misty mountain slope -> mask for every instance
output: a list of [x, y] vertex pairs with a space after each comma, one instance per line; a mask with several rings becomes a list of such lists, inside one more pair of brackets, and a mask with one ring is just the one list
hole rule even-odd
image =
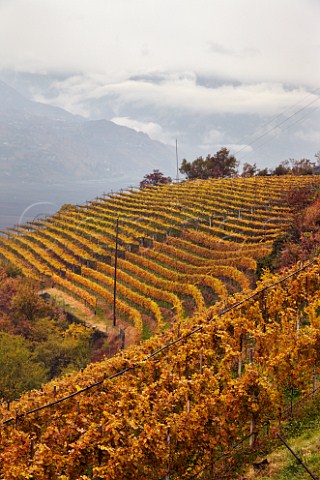
[[60, 108], [54, 107], [29, 100], [0, 80], [0, 178], [11, 180], [45, 181], [46, 182], [95, 179], [106, 177], [115, 178], [121, 176], [130, 179], [137, 179], [154, 168], [170, 173], [174, 171], [175, 162], [173, 149], [159, 142], [151, 140], [147, 135], [105, 120], [89, 121], [69, 113]]
[[1, 118], [3, 114], [15, 114], [21, 113], [27, 115], [34, 115], [41, 116], [58, 120], [82, 121], [83, 119], [79, 116], [73, 115], [61, 108], [33, 101], [24, 96], [15, 89], [0, 80], [0, 110]]

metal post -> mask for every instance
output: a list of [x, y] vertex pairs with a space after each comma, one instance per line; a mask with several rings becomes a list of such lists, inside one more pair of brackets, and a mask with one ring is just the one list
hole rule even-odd
[[177, 138], [176, 141], [176, 170], [177, 168], [176, 180], [179, 181], [179, 174], [178, 159], [178, 153]]
[[116, 224], [116, 245], [115, 252], [114, 271], [114, 289], [113, 308], [113, 326], [116, 326], [116, 305], [117, 285], [117, 268], [118, 248], [118, 236], [119, 224], [119, 220], [117, 217]]
[[[171, 434], [170, 436], [171, 430], [171, 426], [168, 426], [167, 435], [167, 444], [170, 449], [171, 438]], [[170, 453], [169, 451], [169, 456], [167, 468], [167, 473], [165, 477], [165, 480], [169, 480], [170, 478], [170, 473], [169, 475], [170, 467]]]

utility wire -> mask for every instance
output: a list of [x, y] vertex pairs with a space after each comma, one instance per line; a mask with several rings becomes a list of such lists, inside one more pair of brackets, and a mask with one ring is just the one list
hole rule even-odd
[[[126, 373], [142, 366], [142, 364], [155, 357], [165, 351], [169, 350], [172, 346], [182, 342], [197, 333], [204, 329], [204, 325], [195, 328], [186, 334], [166, 344], [145, 357], [138, 363], [125, 368], [94, 383], [88, 385], [83, 388], [64, 397], [22, 413], [17, 412], [15, 416], [0, 423], [4, 425], [15, 422], [19, 419], [53, 406], [70, 399], [86, 391], [103, 384], [105, 381], [114, 379]], [[228, 307], [216, 315], [216, 316], [220, 317], [241, 306], [253, 298], [270, 289], [271, 289], [306, 269], [316, 262], [313, 260], [270, 285], [264, 287], [253, 293], [244, 299]], [[214, 319], [210, 319], [207, 323], [209, 323]]]
[[[300, 122], [305, 118], [308, 117], [308, 116], [319, 108], [319, 106], [316, 106], [316, 107], [312, 109], [313, 110], [307, 113], [307, 114], [288, 125], [285, 126], [283, 130], [287, 130], [296, 124]], [[267, 140], [256, 147], [255, 147], [254, 151], [256, 151], [274, 139], [269, 139]], [[249, 152], [245, 152], [239, 159], [240, 162], [241, 160], [252, 152], [251, 151]]]
[[[307, 98], [311, 96], [317, 95], [317, 92], [320, 91], [320, 87], [317, 88], [306, 95], [301, 99], [288, 107], [284, 110], [269, 120], [263, 123], [259, 128], [263, 128], [267, 126], [272, 124], [273, 122], [279, 118], [280, 118], [288, 112], [293, 108], [301, 103]], [[240, 139], [239, 142], [240, 145], [245, 141], [248, 136], [249, 135], [246, 135]], [[236, 154], [241, 151], [240, 150], [234, 153]]]
[[241, 152], [245, 149], [251, 146], [256, 143], [256, 142], [270, 133], [280, 126], [287, 122], [296, 115], [304, 110], [316, 102], [319, 101], [320, 97], [318, 95], [317, 97], [307, 104], [291, 114], [291, 115], [281, 121], [268, 130], [257, 137], [252, 141], [248, 144], [244, 146], [233, 154], [236, 155]]
[[[249, 439], [257, 433], [253, 432], [241, 438], [238, 442], [231, 446], [229, 451], [221, 454], [213, 459], [216, 462], [220, 460], [225, 457], [230, 457], [235, 449], [236, 449], [245, 441]], [[191, 476], [183, 477], [187, 480], [193, 480], [206, 470], [209, 466], [209, 464], [205, 464], [197, 473], [191, 473]], [[320, 391], [320, 387], [318, 387], [311, 392], [306, 394], [297, 402], [298, 404], [305, 401], [309, 397], [316, 395]], [[271, 420], [274, 420], [278, 417], [274, 416], [262, 423], [263, 428], [269, 425]], [[284, 419], [284, 416], [290, 413], [292, 407], [288, 407], [281, 415], [282, 419]], [[161, 478], [157, 480], [162, 480]]]

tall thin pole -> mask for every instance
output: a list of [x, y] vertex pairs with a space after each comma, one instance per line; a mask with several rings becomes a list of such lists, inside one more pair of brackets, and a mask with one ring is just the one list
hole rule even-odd
[[177, 138], [176, 141], [176, 180], [179, 181], [179, 168], [178, 153], [178, 149]]
[[118, 236], [119, 224], [119, 220], [117, 217], [116, 224], [116, 246], [115, 250], [114, 269], [114, 286], [113, 305], [113, 326], [116, 326], [116, 305], [117, 285], [117, 269], [118, 249]]

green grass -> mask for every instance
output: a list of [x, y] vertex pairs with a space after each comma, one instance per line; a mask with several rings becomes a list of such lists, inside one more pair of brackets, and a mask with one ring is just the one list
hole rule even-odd
[[[292, 454], [283, 446], [274, 451], [271, 455], [268, 456], [269, 466], [265, 474], [261, 474], [257, 477], [263, 480], [267, 480], [271, 479], [276, 480], [299, 480], [312, 478], [298, 462]], [[308, 432], [294, 439], [291, 438], [286, 440], [290, 447], [302, 461], [316, 478], [319, 478], [320, 468], [320, 428], [312, 432]], [[246, 478], [256, 478], [253, 475]]]
[[[319, 393], [312, 401], [308, 402], [301, 414], [291, 421], [284, 425], [281, 435], [289, 446], [308, 468], [315, 478], [320, 479], [320, 398]], [[279, 447], [272, 451], [267, 457], [269, 462], [269, 466], [265, 471], [258, 473], [254, 472], [252, 467], [244, 476], [247, 480], [258, 478], [261, 480], [300, 480], [313, 478], [309, 474], [283, 444], [279, 441]]]
[[152, 332], [149, 326], [144, 322], [143, 321], [142, 328], [142, 339], [145, 340], [149, 339], [152, 335]]

